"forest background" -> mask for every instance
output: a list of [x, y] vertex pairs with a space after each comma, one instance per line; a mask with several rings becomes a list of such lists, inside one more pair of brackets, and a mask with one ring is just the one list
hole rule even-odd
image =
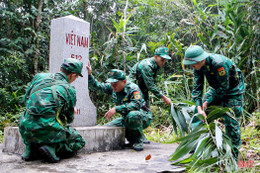
[[[0, 2], [0, 98], [0, 141], [2, 141], [3, 127], [16, 125], [25, 107], [22, 101], [27, 85], [37, 72], [48, 72], [50, 31], [50, 23], [52, 19], [63, 16], [72, 15], [79, 17], [90, 23], [91, 29], [90, 58], [94, 74], [99, 81], [104, 81], [110, 69], [115, 68], [122, 69], [128, 74], [130, 68], [137, 62], [145, 58], [152, 57], [155, 49], [159, 46], [165, 46], [169, 48], [172, 60], [168, 61], [157, 77], [158, 87], [175, 102], [191, 102], [192, 80], [192, 69], [183, 66], [182, 61], [186, 48], [192, 44], [200, 45], [209, 52], [222, 54], [232, 59], [243, 72], [246, 80], [246, 88], [243, 117], [241, 119], [243, 146], [246, 151], [253, 150], [250, 154], [251, 159], [259, 160], [260, 150], [259, 142], [260, 112], [260, 82], [259, 37], [260, 33], [259, 26], [259, 12], [260, 2], [256, 0], [123, 0], [96, 0], [90, 1], [82, 0], [4, 0]], [[167, 118], [170, 112], [169, 107], [152, 95], [152, 110], [154, 118], [152, 126], [146, 132], [148, 138], [157, 142], [172, 142], [176, 137], [172, 132], [171, 121]], [[97, 108], [98, 118], [98, 123], [103, 124], [107, 122], [103, 117], [104, 113], [113, 106], [112, 99], [107, 95], [91, 92], [90, 94], [93, 102]], [[206, 90], [208, 86], [203, 89]]]

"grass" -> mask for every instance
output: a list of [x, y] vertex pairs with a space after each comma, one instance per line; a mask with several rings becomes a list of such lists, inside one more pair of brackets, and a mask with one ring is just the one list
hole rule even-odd
[[173, 141], [177, 139], [177, 135], [175, 133], [171, 133], [172, 131], [172, 126], [167, 127], [161, 126], [160, 129], [151, 127], [148, 127], [148, 128], [144, 130], [144, 133], [146, 137], [149, 141], [153, 141], [154, 142], [166, 144], [173, 143]]
[[241, 154], [241, 155], [239, 159], [241, 161], [239, 166], [241, 171], [246, 173], [251, 172], [260, 172], [260, 130], [260, 112], [258, 112], [254, 114], [254, 115], [246, 126], [241, 128], [241, 135], [242, 145], [240, 150]]

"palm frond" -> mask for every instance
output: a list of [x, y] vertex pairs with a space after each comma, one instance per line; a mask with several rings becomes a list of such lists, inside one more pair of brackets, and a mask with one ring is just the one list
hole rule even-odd
[[[228, 116], [232, 118], [234, 114], [231, 109], [220, 107], [214, 106], [208, 108], [209, 112], [206, 118], [199, 114], [195, 114], [190, 120], [191, 122], [194, 117], [198, 117], [202, 122], [195, 128], [186, 135], [174, 141], [175, 142], [181, 142], [174, 153], [171, 156], [170, 161], [173, 161], [172, 165], [179, 165], [186, 166], [186, 170], [197, 172], [203, 172], [222, 171], [233, 172], [237, 171], [237, 163], [235, 158], [232, 152], [232, 143], [230, 139], [223, 131], [220, 125], [219, 119]], [[177, 119], [176, 117], [179, 117], [175, 111], [174, 117], [175, 115], [176, 124], [180, 131], [186, 132], [180, 122], [181, 120]], [[191, 124], [187, 120], [186, 125]], [[179, 106], [176, 105], [171, 107], [175, 108]], [[182, 113], [183, 116], [181, 118], [186, 117]], [[187, 128], [190, 129], [189, 125]], [[193, 154], [190, 153], [193, 152]]]

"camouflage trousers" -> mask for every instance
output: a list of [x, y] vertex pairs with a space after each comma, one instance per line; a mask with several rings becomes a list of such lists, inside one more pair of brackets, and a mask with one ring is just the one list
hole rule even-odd
[[30, 146], [31, 145], [37, 146], [39, 147], [43, 145], [48, 145], [55, 146], [57, 154], [58, 155], [70, 155], [74, 153], [85, 146], [85, 141], [79, 133], [73, 128], [69, 126], [63, 126], [59, 124], [54, 116], [47, 117], [41, 116], [40, 115], [35, 117], [35, 116], [30, 115], [25, 112], [21, 118], [21, 120], [19, 126], [19, 130], [25, 144], [26, 145]]
[[126, 116], [123, 116], [112, 121], [104, 125], [106, 126], [121, 127], [125, 127], [125, 135], [127, 140], [131, 143], [142, 143], [144, 134], [143, 133], [143, 129], [147, 128], [151, 123], [152, 119], [152, 116], [150, 112], [146, 112], [141, 110], [142, 111], [133, 111], [129, 112]]
[[[227, 116], [225, 118], [224, 116], [225, 132], [232, 142], [234, 152], [234, 156], [238, 159], [239, 151], [239, 149], [241, 145], [241, 134], [239, 120], [240, 122], [240, 116], [242, 115], [243, 107], [243, 95], [241, 94], [242, 95], [226, 96], [216, 96], [213, 101], [213, 102], [209, 104], [209, 106], [214, 105], [216, 105], [230, 108], [234, 111], [236, 118], [236, 120]], [[192, 121], [192, 129], [194, 129], [197, 125], [201, 123], [201, 121], [197, 118]], [[211, 95], [207, 93], [204, 97], [203, 99], [203, 103], [204, 103], [206, 99]], [[197, 107], [195, 110], [195, 113], [197, 113]]]

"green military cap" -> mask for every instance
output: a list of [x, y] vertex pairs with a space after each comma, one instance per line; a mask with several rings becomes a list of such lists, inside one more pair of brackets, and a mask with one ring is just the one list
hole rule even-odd
[[195, 64], [202, 61], [208, 57], [209, 55], [209, 53], [205, 52], [200, 46], [194, 45], [192, 46], [191, 46], [185, 51], [185, 55], [183, 60], [183, 64], [186, 65], [190, 65]]
[[76, 59], [70, 58], [66, 58], [68, 59], [64, 59], [64, 63], [62, 63], [61, 67], [66, 70], [71, 72], [79, 74], [79, 76], [83, 77], [82, 73], [81, 75], [83, 64], [82, 62]]
[[168, 55], [169, 53], [169, 52], [168, 48], [164, 47], [160, 47], [155, 50], [155, 55], [157, 55], [165, 59], [171, 60], [170, 59], [172, 58]]
[[109, 74], [109, 78], [105, 81], [111, 83], [112, 83], [116, 82], [120, 80], [125, 80], [126, 78], [124, 71], [116, 69], [112, 69]]

